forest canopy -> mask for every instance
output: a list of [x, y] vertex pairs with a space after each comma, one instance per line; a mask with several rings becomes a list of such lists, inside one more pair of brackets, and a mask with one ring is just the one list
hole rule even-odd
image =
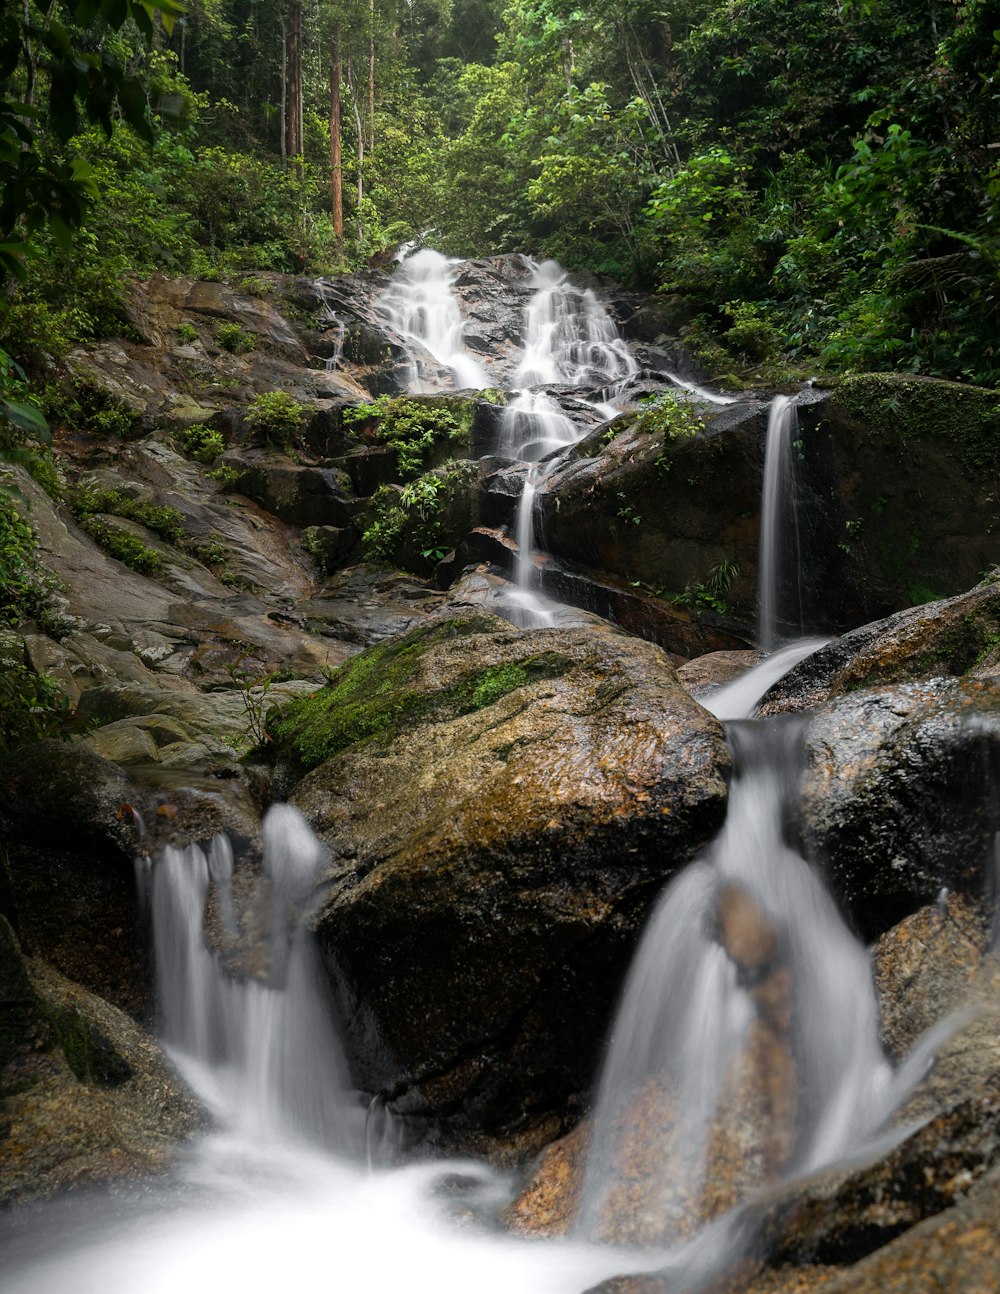
[[27, 0], [2, 18], [0, 266], [7, 280], [0, 344], [29, 371], [42, 372], [78, 341], [126, 331], [123, 294], [128, 278], [162, 272], [247, 282], [266, 270], [316, 275], [359, 267], [414, 238], [461, 257], [526, 250], [660, 294], [667, 323], [720, 372], [786, 363], [819, 370], [898, 369], [995, 385], [1000, 142], [997, 8], [983, 0], [615, 0], [611, 5], [563, 0], [128, 0]]

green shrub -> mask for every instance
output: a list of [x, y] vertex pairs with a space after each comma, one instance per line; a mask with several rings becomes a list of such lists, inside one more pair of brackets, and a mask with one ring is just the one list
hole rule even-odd
[[343, 410], [344, 426], [357, 426], [377, 442], [388, 445], [396, 450], [400, 476], [404, 478], [417, 475], [428, 460], [435, 446], [443, 441], [453, 445], [466, 444], [467, 430], [446, 405], [404, 397], [381, 396], [374, 401]]
[[368, 525], [361, 538], [364, 555], [370, 560], [403, 567], [424, 575], [429, 574], [447, 551], [454, 547], [473, 522], [462, 505], [470, 484], [477, 479], [478, 469], [475, 464], [461, 462], [425, 474], [401, 487], [389, 485], [380, 487], [372, 498]]
[[57, 736], [65, 736], [64, 727], [70, 716], [70, 705], [68, 699], [56, 683], [45, 674], [36, 673], [24, 663], [0, 659], [0, 751], [7, 752], [19, 746]]
[[34, 532], [24, 519], [19, 506], [10, 495], [0, 492], [0, 622], [13, 626], [35, 619], [44, 625], [51, 612], [51, 597], [60, 584], [37, 560], [37, 542]]
[[262, 298], [274, 295], [274, 285], [269, 281], [254, 275], [248, 275], [236, 280], [233, 285], [236, 291], [246, 295]]
[[110, 555], [141, 574], [154, 575], [160, 572], [163, 562], [159, 553], [145, 545], [137, 538], [122, 528], [97, 516], [86, 516], [80, 521], [81, 528]]
[[242, 354], [252, 352], [256, 347], [256, 339], [254, 335], [246, 331], [237, 323], [220, 323], [215, 332], [215, 341], [220, 348], [234, 354]]
[[245, 418], [246, 423], [256, 432], [261, 433], [269, 443], [278, 447], [288, 447], [296, 442], [301, 434], [308, 407], [287, 392], [277, 390], [256, 395], [250, 402]]
[[192, 343], [198, 340], [199, 336], [198, 329], [188, 321], [184, 321], [177, 326], [176, 331], [178, 341], [183, 344], [187, 344]]
[[120, 490], [106, 487], [82, 485], [76, 490], [71, 501], [71, 507], [76, 517], [82, 521], [99, 513], [109, 514], [138, 522], [170, 544], [177, 545], [188, 536], [183, 515], [178, 509], [168, 505], [157, 505], [145, 500], [132, 498]]
[[225, 444], [221, 433], [203, 424], [199, 423], [176, 431], [175, 438], [185, 456], [198, 462], [211, 463], [225, 450]]

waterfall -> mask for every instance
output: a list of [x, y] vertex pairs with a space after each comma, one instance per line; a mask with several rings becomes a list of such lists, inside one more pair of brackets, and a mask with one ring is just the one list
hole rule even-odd
[[552, 260], [531, 266], [533, 292], [524, 313], [524, 351], [513, 381], [520, 388], [504, 409], [497, 445], [497, 453], [530, 464], [516, 516], [515, 535], [518, 547], [515, 589], [507, 596], [504, 611], [515, 624], [533, 629], [554, 624], [558, 607], [541, 594], [535, 560], [535, 515], [537, 500], [558, 460], [552, 456], [576, 444], [591, 428], [570, 418], [548, 392], [531, 389], [553, 383], [599, 391], [598, 401], [580, 401], [607, 420], [619, 412], [613, 403], [628, 380], [638, 372], [638, 365], [607, 312], [591, 290], [574, 287], [562, 267]]
[[[429, 392], [452, 386], [481, 389], [489, 386], [489, 378], [484, 367], [465, 350], [463, 343], [464, 324], [453, 286], [453, 266], [457, 263], [430, 249], [422, 249], [404, 260], [379, 299], [377, 309], [387, 323], [411, 348], [408, 366], [407, 387], [411, 392]], [[436, 362], [437, 369], [421, 358], [424, 352]]]
[[604, 399], [613, 400], [626, 381], [638, 372], [638, 365], [607, 312], [591, 289], [580, 289], [570, 283], [566, 272], [557, 262], [550, 260], [533, 266], [532, 279], [533, 295], [526, 309], [524, 353], [514, 378], [516, 388], [552, 384], [611, 389]]
[[[727, 1171], [747, 1174], [726, 1205], [762, 1186], [813, 1169], [853, 1150], [879, 1126], [923, 1068], [905, 1067], [896, 1077], [881, 1050], [878, 1012], [867, 953], [844, 924], [821, 879], [786, 839], [785, 824], [795, 800], [800, 768], [802, 727], [780, 720], [731, 726], [736, 769], [725, 827], [701, 859], [670, 882], [647, 926], [614, 1024], [596, 1106], [580, 1223], [586, 1235], [614, 1234], [613, 1212], [623, 1189], [620, 1158], [631, 1114], [654, 1094], [667, 1126], [657, 1170], [643, 1189], [639, 1232], [647, 1242], [675, 1243], [692, 1229], [692, 1217], [710, 1220], [712, 1199]], [[728, 1134], [742, 1150], [742, 1165], [725, 1164], [720, 1146]]]
[[784, 629], [792, 623], [802, 630], [800, 571], [800, 553], [793, 446], [798, 424], [794, 398], [778, 395], [771, 402], [767, 429], [758, 557], [758, 641], [768, 651], [781, 644]]
[[[169, 1055], [192, 1088], [216, 1115], [250, 1135], [276, 1140], [292, 1138], [356, 1151], [363, 1116], [349, 1086], [316, 954], [301, 918], [316, 883], [321, 854], [317, 840], [297, 811], [288, 806], [274, 806], [263, 823], [264, 873], [258, 882], [256, 901], [241, 932], [234, 910], [232, 890], [233, 856], [228, 840], [217, 836], [207, 854], [199, 846], [167, 847], [156, 864], [141, 867], [152, 924], [160, 1034]], [[212, 929], [219, 952], [208, 941], [206, 931]]]

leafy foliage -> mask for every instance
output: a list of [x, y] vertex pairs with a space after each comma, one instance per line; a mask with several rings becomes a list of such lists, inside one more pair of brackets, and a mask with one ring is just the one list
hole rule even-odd
[[250, 401], [245, 417], [246, 424], [265, 438], [270, 443], [278, 447], [288, 447], [294, 444], [301, 434], [308, 407], [287, 392], [278, 390], [259, 394]]
[[356, 427], [372, 441], [390, 446], [396, 450], [399, 474], [402, 479], [415, 475], [428, 461], [437, 445], [455, 446], [463, 444], [467, 438], [467, 431], [448, 406], [439, 400], [423, 401], [407, 397], [382, 396], [371, 402], [345, 409], [343, 419], [345, 426]]

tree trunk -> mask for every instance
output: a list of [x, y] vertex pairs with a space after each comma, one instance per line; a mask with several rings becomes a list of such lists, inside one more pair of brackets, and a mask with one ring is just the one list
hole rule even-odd
[[279, 8], [279, 16], [281, 36], [280, 105], [280, 150], [283, 165], [287, 159], [288, 128], [287, 119], [287, 81], [288, 39], [284, 8], [282, 4]]
[[367, 149], [369, 153], [373, 152], [374, 146], [375, 81], [375, 0], [369, 0], [369, 31], [367, 105]]
[[341, 120], [341, 91], [342, 69], [340, 38], [340, 25], [334, 28], [331, 55], [330, 90], [331, 185], [331, 210], [338, 257], [343, 254], [344, 233], [342, 183]]
[[352, 91], [352, 97], [358, 141], [357, 148], [357, 169], [356, 222], [358, 248], [360, 253], [364, 243], [364, 220], [363, 211], [365, 142], [362, 130], [362, 123], [360, 111], [357, 100]]
[[287, 51], [287, 115], [286, 120], [287, 154], [290, 158], [300, 158], [303, 152], [302, 128], [303, 124], [302, 46], [301, 0], [290, 0]]

